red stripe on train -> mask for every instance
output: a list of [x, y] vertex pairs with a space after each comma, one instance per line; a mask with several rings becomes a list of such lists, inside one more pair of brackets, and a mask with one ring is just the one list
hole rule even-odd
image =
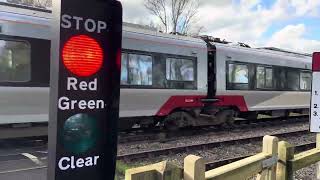
[[[173, 111], [178, 108], [190, 108], [194, 107], [195, 108], [204, 106], [204, 103], [200, 100], [205, 98], [207, 96], [196, 96], [193, 95], [189, 96], [171, 96], [167, 101], [160, 109], [157, 113], [156, 115], [159, 116], [166, 116], [168, 115]], [[230, 96], [217, 96], [215, 97], [221, 101], [213, 103], [211, 104], [214, 106], [231, 106], [236, 107], [240, 110], [238, 111], [244, 112], [248, 111], [248, 109], [245, 100], [243, 96], [239, 96], [234, 95]]]

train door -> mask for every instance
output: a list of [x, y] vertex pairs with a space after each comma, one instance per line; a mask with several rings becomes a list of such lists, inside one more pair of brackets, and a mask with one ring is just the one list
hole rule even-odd
[[215, 49], [209, 49], [208, 54], [208, 91], [207, 96], [208, 94], [208, 99], [213, 98], [216, 94], [216, 81], [215, 60]]

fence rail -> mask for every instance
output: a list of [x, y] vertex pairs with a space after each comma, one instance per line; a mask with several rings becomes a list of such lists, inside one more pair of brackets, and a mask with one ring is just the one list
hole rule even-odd
[[313, 149], [297, 154], [294, 154], [294, 146], [289, 143], [284, 141], [278, 142], [278, 138], [273, 136], [265, 136], [263, 139], [263, 143], [262, 152], [255, 155], [229, 164], [207, 171], [205, 171], [205, 160], [200, 157], [192, 155], [187, 156], [184, 160], [184, 166], [183, 170], [174, 164], [166, 162], [166, 161], [152, 165], [131, 169], [126, 171], [125, 180], [132, 180], [196, 180], [245, 180], [249, 178], [256, 177], [257, 180], [293, 180], [294, 172], [302, 168], [307, 167], [320, 161], [320, 134], [317, 134], [317, 147]]

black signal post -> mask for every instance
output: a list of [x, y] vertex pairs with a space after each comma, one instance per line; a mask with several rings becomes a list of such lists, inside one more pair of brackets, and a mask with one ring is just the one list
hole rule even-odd
[[121, 53], [122, 23], [122, 8], [120, 2], [113, 0], [63, 0], [53, 1], [53, 11], [52, 46], [50, 93], [49, 132], [49, 153], [48, 180], [108, 180], [114, 179], [117, 147], [117, 125], [119, 113], [120, 75]]

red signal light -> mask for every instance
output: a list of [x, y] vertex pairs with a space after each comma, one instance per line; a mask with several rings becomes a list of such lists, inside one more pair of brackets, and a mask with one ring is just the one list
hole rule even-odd
[[102, 48], [96, 40], [86, 35], [77, 35], [79, 36], [74, 36], [69, 39], [65, 44], [62, 51], [62, 59], [65, 66], [69, 71], [78, 76], [83, 77], [91, 76], [99, 71], [102, 65], [103, 61], [103, 56], [104, 56]]
[[121, 64], [122, 52], [120, 48], [117, 52], [116, 62], [118, 70], [119, 69], [120, 71], [121, 67]]
[[313, 53], [312, 70], [313, 71], [320, 71], [320, 52], [317, 52]]

